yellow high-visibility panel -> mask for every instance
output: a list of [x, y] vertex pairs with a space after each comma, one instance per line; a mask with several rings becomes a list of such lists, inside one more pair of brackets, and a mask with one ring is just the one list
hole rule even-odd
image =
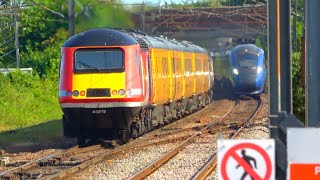
[[[72, 84], [73, 90], [83, 91], [87, 92], [87, 89], [102, 88], [109, 88], [111, 93], [114, 90], [126, 89], [125, 84], [125, 72], [120, 72], [122, 73], [105, 73], [85, 74], [73, 74], [72, 78]], [[93, 99], [102, 98], [107, 98], [105, 97], [95, 97], [78, 96], [72, 98], [79, 99], [86, 99], [95, 98]], [[112, 94], [110, 98], [120, 98], [125, 96], [118, 96], [120, 95], [112, 96]]]

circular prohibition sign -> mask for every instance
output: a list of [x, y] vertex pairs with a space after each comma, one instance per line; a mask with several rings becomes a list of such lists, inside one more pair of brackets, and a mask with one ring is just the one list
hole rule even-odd
[[[236, 145], [228, 150], [225, 154], [222, 160], [221, 165], [221, 174], [224, 180], [228, 180], [230, 179], [228, 176], [226, 168], [227, 162], [230, 159], [228, 158], [232, 158], [236, 161], [243, 167], [246, 172], [256, 180], [269, 180], [271, 176], [272, 170], [271, 160], [270, 159], [268, 155], [265, 151], [264, 149], [257, 145], [252, 143], [242, 143], [237, 145]], [[265, 177], [260, 177], [248, 163], [239, 156], [236, 152], [236, 151], [242, 149], [246, 149], [251, 149], [257, 151], [263, 158], [266, 164], [266, 172], [264, 176]]]

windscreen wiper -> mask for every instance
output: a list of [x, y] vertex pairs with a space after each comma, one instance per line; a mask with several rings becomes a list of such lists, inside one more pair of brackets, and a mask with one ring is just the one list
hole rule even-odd
[[102, 71], [100, 69], [96, 67], [80, 61], [76, 63], [79, 63], [89, 68], [95, 69], [96, 70], [100, 72]]

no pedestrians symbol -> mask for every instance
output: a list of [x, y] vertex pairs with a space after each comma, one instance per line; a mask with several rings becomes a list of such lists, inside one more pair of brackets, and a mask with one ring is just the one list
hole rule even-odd
[[[225, 180], [244, 180], [248, 179], [261, 180], [267, 180], [274, 179], [274, 140], [219, 140], [218, 143], [218, 178]], [[264, 141], [262, 142], [259, 143], [259, 141]], [[268, 141], [268, 143], [264, 142]]]

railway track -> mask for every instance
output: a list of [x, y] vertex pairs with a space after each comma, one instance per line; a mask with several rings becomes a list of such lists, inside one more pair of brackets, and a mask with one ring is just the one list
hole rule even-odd
[[[173, 128], [173, 131], [169, 132], [172, 126], [173, 127], [184, 123], [189, 123], [190, 121], [194, 121], [194, 117], [206, 111], [207, 107], [188, 116], [184, 118], [174, 122], [160, 129], [157, 129], [145, 135], [144, 139], [138, 139], [134, 140], [129, 143], [94, 158], [68, 169], [52, 175], [43, 179], [58, 179], [65, 178], [74, 173], [78, 171], [83, 170], [90, 166], [109, 159], [120, 156], [122, 154], [127, 154], [134, 151], [138, 151], [148, 147], [166, 144], [180, 142], [192, 136], [187, 132], [193, 129], [197, 129], [199, 127], [195, 127], [186, 129], [180, 129], [176, 130]], [[185, 133], [177, 136], [177, 131]], [[175, 137], [169, 136], [175, 134]]]
[[[223, 124], [227, 125], [227, 122], [221, 122], [232, 114], [237, 114], [235, 113], [240, 107], [240, 100], [235, 106], [231, 108], [228, 112], [217, 121], [209, 124], [203, 127], [198, 131], [196, 132], [190, 137], [158, 159], [150, 164], [146, 167], [129, 178], [134, 180], [137, 179], [144, 179], [151, 175], [151, 174], [155, 172], [161, 167], [168, 162], [180, 152], [182, 152], [186, 147], [195, 142], [195, 139], [204, 134], [209, 132], [215, 134], [222, 130], [214, 127], [220, 123], [220, 125]], [[260, 98], [257, 101], [257, 107], [251, 115], [250, 117], [241, 122], [242, 123], [237, 122], [237, 126], [233, 124], [231, 128], [235, 130], [229, 133], [228, 137], [234, 138], [240, 133], [243, 128], [247, 126], [250, 121], [256, 116], [262, 107], [262, 102]], [[203, 179], [211, 174], [216, 165], [216, 154], [215, 152], [203, 167], [197, 172], [192, 176], [192, 179]]]
[[0, 178], [3, 179], [13, 179], [18, 177], [23, 179], [24, 177], [33, 178], [35, 178], [32, 176], [36, 176], [36, 174], [28, 173], [27, 171], [36, 167], [40, 166], [44, 166], [50, 164], [55, 164], [55, 162], [60, 161], [62, 161], [60, 160], [67, 157], [67, 156], [79, 153], [82, 153], [90, 151], [98, 150], [102, 148], [101, 145], [93, 145], [87, 147], [81, 148], [78, 146], [74, 146], [68, 149], [64, 150], [58, 152], [41, 158], [24, 164], [20, 166], [12, 168], [2, 172], [0, 172]]
[[[100, 145], [95, 145], [87, 147], [82, 148], [75, 146], [41, 158], [24, 164], [18, 167], [12, 168], [0, 173], [0, 179], [34, 179], [38, 178], [45, 179], [51, 179], [64, 177], [77, 171], [85, 168], [91, 165], [99, 162], [105, 159], [111, 158], [118, 154], [123, 154], [129, 151], [136, 150], [150, 146], [175, 142], [183, 140], [189, 137], [188, 135], [177, 136], [173, 138], [169, 137], [169, 133], [157, 133], [157, 129], [153, 132], [148, 133], [148, 137], [142, 140], [135, 142], [135, 140], [128, 144], [118, 147], [114, 149], [106, 149]], [[83, 161], [71, 160], [69, 159], [78, 159], [73, 157], [78, 154], [85, 153], [91, 153], [94, 151], [100, 151], [102, 152], [94, 155], [97, 156]], [[179, 121], [177, 121], [172, 124], [179, 124]], [[194, 113], [197, 114], [198, 112]]]
[[[129, 151], [138, 150], [150, 146], [154, 146], [162, 144], [172, 143], [183, 140], [188, 138], [188, 136], [181, 136], [173, 138], [169, 138], [152, 142], [147, 142], [139, 144], [133, 146], [127, 145], [120, 146], [114, 149], [106, 149], [99, 145], [95, 145], [83, 148], [76, 146], [48, 156], [39, 159], [25, 164], [21, 166], [14, 168], [8, 170], [0, 173], [0, 179], [57, 179], [66, 177], [93, 164], [95, 164], [105, 159], [109, 159], [117, 155], [122, 154], [128, 153]], [[96, 151], [99, 150], [104, 150], [95, 157], [81, 162], [71, 163], [67, 164], [63, 159], [68, 159], [72, 158], [68, 155], [72, 155], [89, 152]], [[51, 172], [55, 170], [57, 172]]]
[[[69, 159], [68, 154], [90, 153], [93, 151], [97, 151], [101, 150], [101, 152], [93, 157], [76, 163], [69, 163], [69, 164], [62, 162], [56, 164], [42, 163], [46, 158], [47, 161], [54, 159], [52, 155], [40, 159], [29, 163], [34, 165], [26, 166], [26, 165], [9, 170], [0, 174], [0, 179], [6, 177], [10, 177], [10, 175], [15, 175], [15, 177], [20, 177], [20, 179], [28, 179], [32, 178], [45, 179], [59, 179], [68, 177], [76, 172], [86, 169], [91, 166], [100, 162], [105, 163], [104, 160], [108, 161], [109, 160], [131, 152], [138, 152], [152, 146], [170, 144], [188, 141], [187, 139], [193, 136], [197, 136], [204, 131], [212, 131], [212, 128], [218, 124], [223, 125], [223, 122], [219, 121], [208, 123], [199, 123], [194, 121], [198, 121], [196, 117], [200, 117], [212, 111], [211, 107], [206, 109], [206, 108], [182, 119], [167, 125], [160, 129], [158, 129], [149, 133], [144, 137], [131, 141], [127, 144], [117, 147], [114, 149], [106, 149], [98, 145], [91, 147], [83, 148], [75, 147], [62, 151], [60, 155], [55, 155], [54, 157], [59, 157], [63, 155], [65, 159]], [[47, 165], [43, 168], [51, 171], [48, 173], [42, 173], [41, 166], [39, 170], [39, 163], [45, 164]], [[192, 127], [186, 126], [192, 122], [194, 124]], [[218, 103], [217, 109], [221, 108]], [[234, 105], [239, 108], [239, 104]], [[221, 119], [226, 118], [223, 115]], [[232, 111], [235, 111], [234, 107]], [[217, 118], [216, 116], [211, 118]]]

